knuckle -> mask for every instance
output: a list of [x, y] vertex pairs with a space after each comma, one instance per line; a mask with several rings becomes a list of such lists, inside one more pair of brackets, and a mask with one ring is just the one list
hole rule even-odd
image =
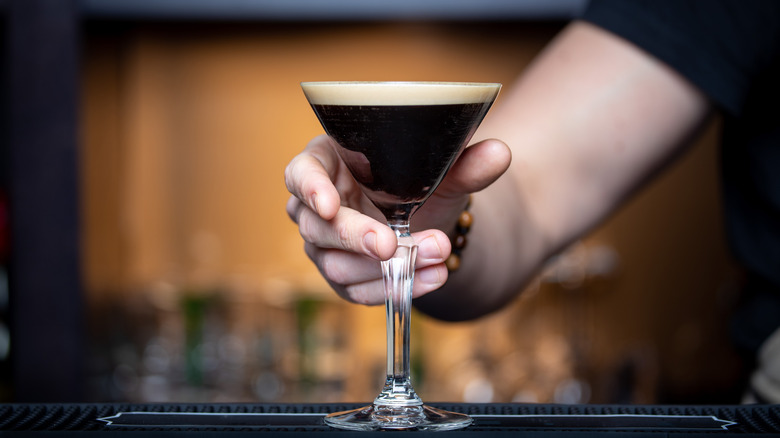
[[317, 255], [319, 250], [316, 246], [308, 242], [304, 242], [304, 251], [308, 258], [317, 265], [318, 265], [318, 255]]
[[305, 154], [299, 154], [290, 161], [285, 168], [284, 175], [285, 186], [289, 192], [302, 198], [301, 195], [312, 189], [312, 185], [315, 181], [308, 177], [317, 173], [312, 171], [310, 164], [312, 158]]
[[349, 296], [349, 300], [354, 303], [369, 306], [380, 304], [382, 302], [382, 298], [377, 295], [375, 290], [371, 286], [372, 283], [360, 283], [362, 284], [353, 285], [346, 288], [346, 292]]
[[337, 223], [335, 231], [337, 239], [342, 246], [343, 244], [343, 248], [348, 249], [353, 247], [355, 243], [354, 230], [344, 222], [339, 222], [341, 223]]
[[337, 253], [333, 250], [326, 250], [308, 242], [305, 246], [305, 251], [307, 255], [314, 263], [322, 276], [326, 280], [335, 288], [346, 287], [348, 280], [347, 271], [343, 268], [343, 263], [339, 263]]
[[291, 220], [296, 223], [298, 222], [298, 211], [301, 205], [300, 201], [294, 196], [290, 196], [286, 205], [286, 211]]
[[348, 280], [347, 277], [347, 273], [342, 265], [336, 261], [332, 255], [326, 252], [320, 259], [318, 264], [321, 274], [330, 282], [341, 286], [345, 286]]
[[298, 219], [298, 223], [299, 233], [303, 239], [307, 242], [313, 242], [318, 233], [317, 232], [316, 227], [311, 220], [308, 219], [308, 215], [304, 211], [299, 214]]
[[295, 169], [297, 165], [300, 160], [300, 155], [298, 155], [289, 162], [285, 168], [284, 173], [284, 178], [286, 187], [289, 192], [294, 192], [294, 187], [295, 179], [294, 181]]

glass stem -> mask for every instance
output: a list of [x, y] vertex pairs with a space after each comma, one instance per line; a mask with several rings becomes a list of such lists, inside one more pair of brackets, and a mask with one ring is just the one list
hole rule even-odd
[[410, 319], [414, 270], [417, 248], [409, 231], [409, 221], [389, 222], [398, 239], [398, 246], [393, 258], [382, 262], [383, 279], [385, 295], [387, 330], [387, 377], [382, 391], [375, 400], [375, 405], [396, 406], [421, 406], [422, 401], [413, 390], [410, 375]]

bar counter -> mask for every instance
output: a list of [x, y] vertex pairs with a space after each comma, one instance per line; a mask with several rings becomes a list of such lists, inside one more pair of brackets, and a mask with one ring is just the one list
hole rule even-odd
[[[374, 434], [383, 432], [357, 432], [341, 431], [325, 426], [321, 419], [328, 413], [360, 407], [359, 404], [129, 404], [107, 403], [62, 404], [12, 404], [0, 404], [0, 437], [40, 435], [92, 437], [115, 436], [179, 436], [202, 437], [233, 436], [239, 433], [274, 436], [323, 436], [334, 437], [340, 434]], [[727, 436], [780, 436], [780, 405], [570, 405], [548, 404], [494, 404], [430, 403], [434, 406], [468, 414], [474, 417], [474, 424], [464, 429], [448, 432], [463, 437], [491, 436], [556, 437], [674, 437], [685, 438]], [[413, 433], [419, 436], [427, 436], [434, 432], [416, 431], [396, 431], [392, 433]]]

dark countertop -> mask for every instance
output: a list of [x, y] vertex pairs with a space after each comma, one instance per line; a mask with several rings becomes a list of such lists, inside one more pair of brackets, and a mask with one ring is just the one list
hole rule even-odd
[[[0, 404], [0, 436], [28, 436], [37, 432], [48, 436], [178, 436], [182, 435], [203, 437], [222, 436], [241, 432], [282, 434], [286, 436], [327, 434], [330, 438], [340, 434], [362, 433], [334, 430], [322, 423], [322, 417], [327, 413], [359, 407], [358, 404], [199, 404], [174, 403], [152, 404], [88, 403], [40, 403], [14, 404]], [[465, 429], [449, 432], [463, 436], [516, 436], [521, 432], [523, 437], [585, 437], [610, 435], [624, 437], [676, 437], [685, 438], [721, 436], [780, 436], [780, 405], [715, 405], [711, 406], [677, 405], [570, 405], [544, 404], [462, 404], [430, 403], [435, 406], [474, 415], [475, 423]], [[419, 437], [435, 432], [393, 432], [414, 433]]]

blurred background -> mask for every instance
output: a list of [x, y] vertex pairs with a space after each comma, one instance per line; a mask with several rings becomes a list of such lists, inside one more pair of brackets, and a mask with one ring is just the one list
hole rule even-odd
[[[373, 400], [385, 378], [384, 309], [350, 305], [336, 298], [304, 254], [302, 240], [286, 214], [283, 168], [321, 129], [298, 86], [305, 80], [424, 80], [513, 82], [540, 49], [583, 7], [583, 1], [355, 1], [239, 1], [7, 0], [1, 2], [3, 38], [2, 192], [0, 198], [0, 401], [257, 402], [357, 402]], [[512, 305], [491, 316], [468, 323], [442, 323], [415, 313], [412, 320], [412, 365], [416, 390], [427, 401], [601, 403], [738, 403], [741, 365], [728, 339], [729, 314], [739, 296], [740, 276], [724, 245], [718, 190], [716, 120], [691, 151], [597, 230], [561, 255]]]

